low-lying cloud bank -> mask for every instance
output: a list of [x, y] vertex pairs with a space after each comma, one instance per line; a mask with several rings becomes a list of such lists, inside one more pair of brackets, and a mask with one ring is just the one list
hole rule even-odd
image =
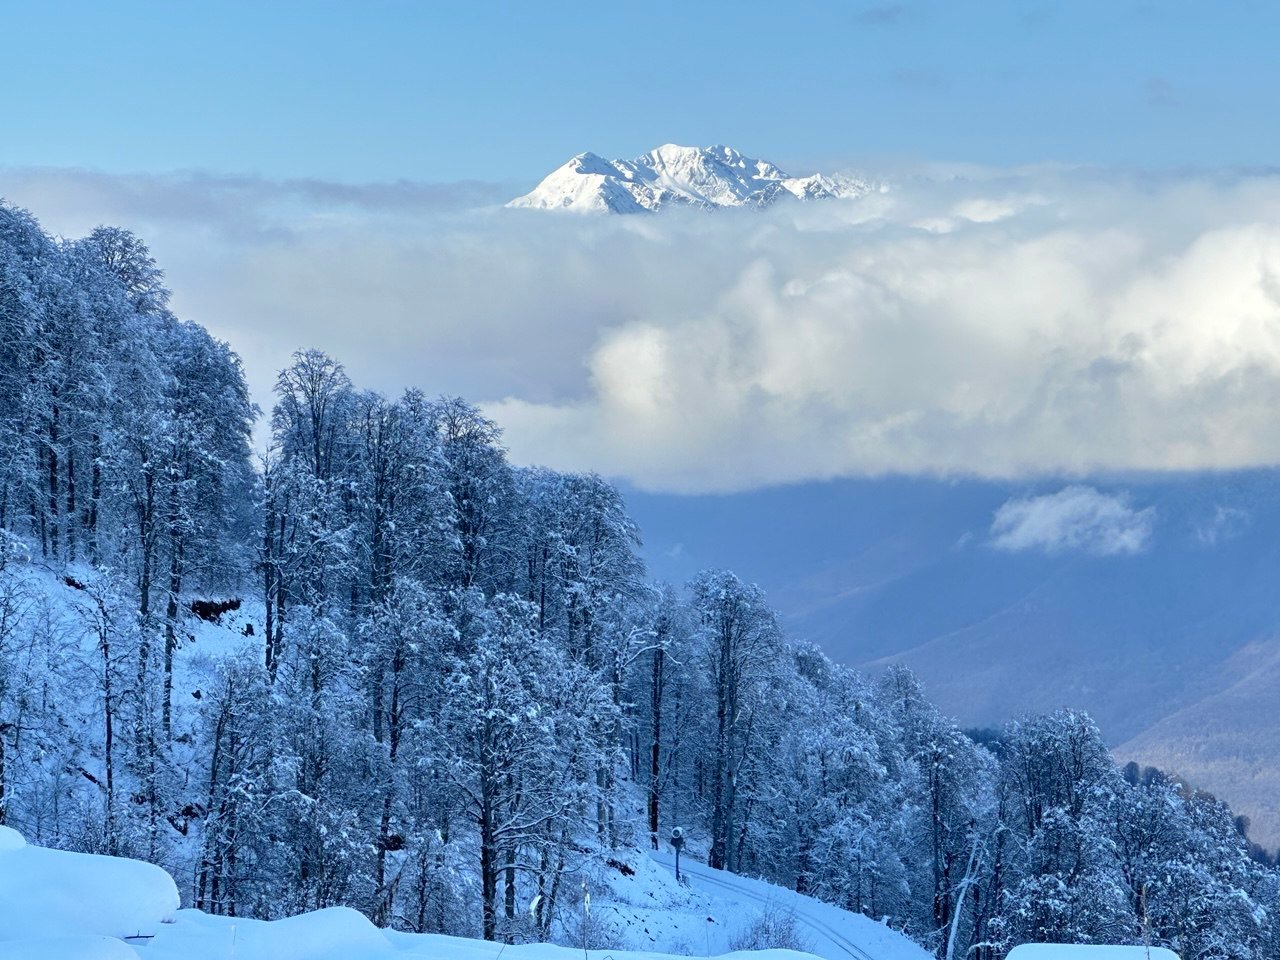
[[1141, 553], [1150, 539], [1156, 513], [1154, 508], [1135, 509], [1125, 496], [1107, 494], [1087, 485], [1073, 485], [1052, 494], [1011, 499], [998, 509], [991, 524], [990, 541], [995, 548], [1009, 552], [1037, 551], [1052, 555], [1064, 552], [1080, 552], [1100, 556], [1106, 556]]
[[622, 476], [645, 488], [699, 492], [839, 476], [902, 472], [1010, 477], [1095, 471], [1233, 468], [1280, 462], [1280, 177], [1271, 172], [1145, 176], [1099, 171], [1029, 170], [898, 177], [887, 195], [753, 212], [679, 213], [645, 218], [588, 218], [501, 209], [499, 201], [516, 190], [481, 185], [361, 187], [209, 177], [125, 178], [70, 171], [0, 171], [0, 196], [32, 209], [50, 228], [75, 235], [103, 220], [129, 226], [147, 238], [170, 276], [180, 313], [207, 325], [242, 352], [259, 400], [266, 406], [275, 369], [299, 346], [320, 346], [344, 360], [357, 382], [394, 392], [407, 385], [472, 397], [503, 424], [514, 458]]

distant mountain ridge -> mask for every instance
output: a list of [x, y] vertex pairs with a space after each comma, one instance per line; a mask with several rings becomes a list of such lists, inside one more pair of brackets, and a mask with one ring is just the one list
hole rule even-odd
[[707, 209], [735, 207], [767, 207], [782, 199], [807, 200], [859, 197], [881, 188], [866, 179], [843, 175], [814, 174], [803, 177], [791, 177], [774, 164], [748, 157], [728, 146], [694, 147], [666, 144], [632, 160], [608, 160], [589, 152], [577, 155], [543, 179], [532, 191], [507, 203], [507, 207], [597, 213], [646, 213], [672, 206], [697, 207]]

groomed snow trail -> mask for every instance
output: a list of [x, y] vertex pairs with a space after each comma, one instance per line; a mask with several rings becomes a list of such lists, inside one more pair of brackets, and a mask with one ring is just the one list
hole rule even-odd
[[[793, 913], [804, 937], [809, 941], [804, 947], [808, 952], [828, 960], [932, 960], [930, 954], [903, 935], [867, 917], [849, 912], [810, 897], [758, 880], [711, 868], [698, 861], [683, 856], [680, 867], [681, 875], [689, 878], [693, 889], [701, 889], [721, 899], [732, 899], [762, 908], [780, 907]], [[649, 854], [656, 863], [674, 874], [675, 868], [674, 855], [664, 851]]]

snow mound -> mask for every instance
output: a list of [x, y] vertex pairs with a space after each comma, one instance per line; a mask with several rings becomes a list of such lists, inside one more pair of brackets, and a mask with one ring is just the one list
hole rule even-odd
[[17, 831], [8, 827], [0, 826], [0, 853], [9, 851], [22, 849], [27, 846], [25, 838]]
[[800, 178], [791, 177], [771, 163], [750, 158], [727, 146], [695, 147], [665, 144], [634, 160], [606, 160], [592, 153], [579, 154], [551, 173], [529, 193], [507, 203], [508, 207], [602, 213], [634, 213], [655, 211], [666, 206], [689, 206], [710, 209], [730, 207], [765, 207], [785, 198], [803, 200], [858, 197], [874, 191], [874, 184], [860, 178], [816, 174]]
[[332, 907], [292, 917], [271, 921], [209, 916], [199, 911], [185, 910], [180, 912], [175, 923], [164, 928], [148, 945], [145, 952], [147, 960], [202, 960], [208, 958], [233, 957], [237, 960], [381, 960], [396, 954], [388, 938], [362, 914], [350, 908]]
[[0, 960], [139, 960], [139, 955], [135, 950], [118, 939], [102, 936], [71, 936], [13, 941], [0, 941]]
[[[172, 879], [163, 869], [137, 860], [59, 851], [28, 845], [16, 831], [6, 829], [0, 838], [0, 941], [77, 935], [123, 937], [155, 935], [160, 925], [172, 919], [179, 905], [179, 895]], [[43, 953], [25, 953], [43, 959]]]
[[1179, 960], [1179, 956], [1167, 948], [1137, 946], [1079, 945], [1049, 944], [1024, 944], [1013, 949], [1008, 955], [1007, 960]]

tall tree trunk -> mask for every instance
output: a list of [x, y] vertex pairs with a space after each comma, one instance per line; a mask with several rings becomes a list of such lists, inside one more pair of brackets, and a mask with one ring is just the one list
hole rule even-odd
[[486, 718], [483, 722], [478, 751], [479, 765], [478, 773], [480, 802], [478, 814], [480, 853], [482, 904], [482, 931], [484, 940], [496, 940], [497, 890], [499, 874], [498, 801], [498, 771], [493, 768], [494, 759], [493, 750], [497, 736], [492, 719]]
[[649, 748], [648, 822], [651, 846], [655, 850], [659, 850], [660, 793], [662, 718], [663, 695], [665, 683], [665, 651], [661, 637], [653, 652], [651, 671], [650, 697], [651, 721], [651, 738]]
[[265, 612], [264, 627], [264, 661], [270, 680], [274, 683], [277, 667], [273, 642], [275, 609], [275, 592], [277, 588], [277, 574], [274, 531], [275, 525], [274, 498], [271, 491], [271, 478], [269, 474], [263, 479], [266, 486], [262, 549], [263, 595]]
[[506, 922], [503, 939], [506, 944], [514, 943], [514, 923], [516, 915], [516, 869], [515, 864], [517, 853], [514, 847], [508, 847], [505, 852], [504, 860], [505, 864], [504, 914]]
[[730, 836], [732, 828], [732, 803], [735, 724], [735, 704], [732, 625], [724, 624], [720, 629], [718, 657], [719, 661], [719, 681], [717, 685], [717, 732], [714, 776], [712, 785], [713, 801], [711, 831], [713, 837], [707, 864], [717, 869], [727, 869], [730, 852]]
[[76, 494], [74, 446], [67, 452], [66, 471], [66, 506], [64, 514], [66, 518], [66, 535], [68, 560], [73, 563], [77, 561], [78, 546], [76, 528]]
[[[50, 420], [48, 426], [48, 445], [46, 461], [47, 471], [47, 497], [49, 524], [49, 540], [50, 552], [55, 559], [60, 559], [59, 492], [59, 464], [58, 447], [60, 440], [60, 410], [55, 398], [51, 409]], [[52, 393], [57, 398], [57, 390]]]
[[139, 638], [137, 664], [137, 693], [139, 705], [134, 726], [135, 751], [139, 760], [144, 759], [147, 743], [148, 713], [145, 695], [150, 683], [151, 627], [151, 606], [150, 599], [156, 537], [154, 528], [155, 514], [155, 485], [154, 472], [148, 455], [144, 449], [142, 456], [142, 486], [136, 506], [140, 555], [138, 621]]
[[102, 491], [101, 440], [100, 436], [96, 431], [91, 438], [91, 452], [92, 460], [91, 469], [90, 502], [88, 510], [88, 519], [89, 551], [90, 563], [96, 567], [100, 562], [100, 554], [98, 534], [99, 505]]
[[168, 595], [166, 608], [163, 676], [162, 727], [166, 741], [172, 737], [172, 693], [174, 656], [177, 646], [177, 627], [179, 616], [179, 598], [183, 581], [183, 565], [184, 543], [174, 524], [171, 528], [172, 548]]
[[392, 660], [392, 677], [391, 698], [387, 724], [388, 734], [388, 761], [387, 782], [384, 790], [375, 875], [376, 886], [379, 899], [379, 921], [384, 926], [390, 911], [393, 892], [387, 888], [386, 869], [387, 855], [391, 845], [391, 825], [395, 788], [398, 777], [398, 752], [402, 734], [401, 680], [406, 658], [398, 641]]
[[496, 910], [498, 875], [498, 853], [493, 832], [494, 825], [492, 811], [488, 811], [482, 818], [480, 826], [480, 849], [482, 892], [482, 935], [485, 940], [492, 941], [496, 940]]
[[105, 788], [105, 829], [108, 854], [116, 854], [118, 841], [115, 818], [115, 756], [114, 749], [115, 693], [111, 665], [111, 648], [110, 625], [105, 602], [98, 598], [96, 602], [98, 609], [99, 650], [102, 658], [102, 686], [104, 713], [104, 766]]
[[11, 725], [0, 723], [0, 826], [4, 825], [7, 817], [8, 795], [6, 773], [6, 741]]
[[[284, 631], [286, 615], [287, 584], [284, 573], [283, 561], [285, 541], [286, 520], [282, 510], [277, 519], [277, 531], [276, 556], [278, 561], [275, 577], [275, 618], [274, 632], [271, 639], [273, 663], [278, 670], [284, 647]], [[274, 681], [274, 672], [271, 677]]]
[[[154, 528], [155, 512], [155, 482], [154, 473], [148, 457], [144, 454], [142, 461], [143, 487], [141, 494], [142, 499], [138, 505], [138, 529], [140, 552], [139, 597], [139, 617], [144, 626], [148, 623], [150, 616], [150, 594], [153, 575], [154, 550], [156, 537]], [[148, 643], [144, 630], [143, 647], [145, 653], [148, 649]]]

